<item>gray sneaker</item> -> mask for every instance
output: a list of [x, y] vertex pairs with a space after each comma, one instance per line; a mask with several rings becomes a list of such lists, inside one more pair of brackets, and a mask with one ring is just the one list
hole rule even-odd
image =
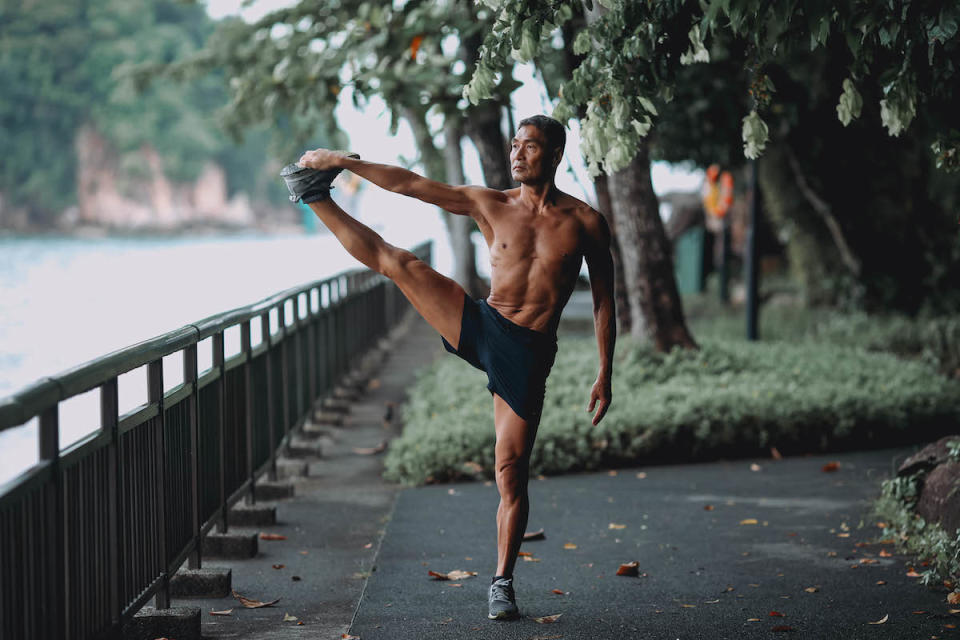
[[[304, 204], [328, 198], [332, 181], [342, 170], [338, 168], [325, 170], [319, 170], [302, 167], [297, 164], [289, 164], [282, 169], [280, 175], [284, 180], [290, 194], [289, 198], [293, 203], [301, 200]], [[356, 159], [361, 158], [358, 154], [345, 151], [341, 151], [337, 153]]]
[[513, 619], [519, 616], [519, 611], [516, 605], [512, 578], [501, 578], [494, 581], [491, 585], [489, 591], [489, 609], [488, 618], [496, 620], [506, 620]]

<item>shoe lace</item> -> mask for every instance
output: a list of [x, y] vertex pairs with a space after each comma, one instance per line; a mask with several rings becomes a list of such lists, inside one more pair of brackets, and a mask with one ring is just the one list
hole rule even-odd
[[492, 584], [492, 599], [494, 600], [512, 603], [514, 596], [514, 591], [511, 583], [504, 581], [499, 581]]

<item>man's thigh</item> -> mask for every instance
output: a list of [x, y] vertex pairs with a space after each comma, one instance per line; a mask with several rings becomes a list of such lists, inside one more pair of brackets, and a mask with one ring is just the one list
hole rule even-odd
[[452, 345], [459, 346], [459, 342], [463, 311], [465, 292], [462, 286], [455, 281], [439, 273], [410, 252], [391, 246], [391, 256], [384, 274], [395, 282], [420, 315]]
[[496, 464], [499, 471], [502, 464], [521, 464], [522, 468], [526, 471], [539, 423], [539, 414], [535, 419], [527, 420], [520, 417], [499, 394], [493, 393], [496, 440], [495, 451]]

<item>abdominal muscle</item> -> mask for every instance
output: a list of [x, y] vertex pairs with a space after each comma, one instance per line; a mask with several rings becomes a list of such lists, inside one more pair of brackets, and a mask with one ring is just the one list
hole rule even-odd
[[[579, 260], [574, 269], [555, 262], [552, 267], [535, 258], [512, 260], [508, 263], [491, 256], [491, 289], [487, 303], [502, 315], [516, 324], [551, 335], [556, 332], [561, 313], [573, 290], [579, 270]], [[573, 261], [567, 261], [571, 267]]]

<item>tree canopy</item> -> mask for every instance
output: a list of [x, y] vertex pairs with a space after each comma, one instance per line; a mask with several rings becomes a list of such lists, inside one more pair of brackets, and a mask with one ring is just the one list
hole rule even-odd
[[767, 70], [800, 51], [815, 51], [833, 41], [843, 44], [845, 77], [831, 91], [836, 97], [837, 118], [845, 125], [860, 116], [865, 93], [879, 92], [880, 123], [892, 137], [901, 135], [921, 112], [935, 133], [932, 149], [938, 166], [951, 170], [960, 169], [960, 111], [958, 107], [956, 74], [960, 67], [960, 6], [952, 3], [888, 0], [881, 2], [859, 0], [841, 5], [824, 2], [769, 2], [765, 0], [667, 0], [663, 2], [635, 2], [623, 0], [560, 0], [538, 3], [521, 0], [485, 1], [495, 20], [484, 41], [479, 64], [463, 94], [474, 103], [489, 96], [499, 73], [514, 60], [527, 61], [555, 46], [555, 31], [585, 8], [596, 13], [576, 34], [572, 47], [584, 58], [560, 89], [555, 115], [564, 122], [586, 108], [581, 124], [584, 151], [592, 173], [626, 167], [659, 114], [674, 97], [684, 66], [710, 61], [713, 41], [732, 42], [743, 50], [751, 76], [743, 91], [749, 95], [749, 111], [742, 114], [743, 155], [752, 159], [762, 153], [779, 114], [770, 109], [777, 90]]

